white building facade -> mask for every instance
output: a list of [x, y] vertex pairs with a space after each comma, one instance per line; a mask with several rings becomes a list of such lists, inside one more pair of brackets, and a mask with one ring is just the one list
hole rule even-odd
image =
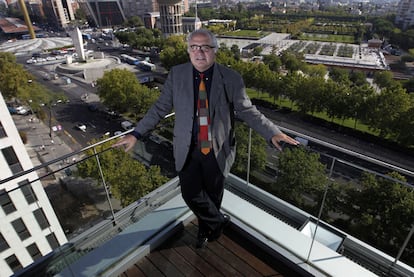
[[[0, 276], [10, 276], [15, 272], [29, 265], [59, 246], [68, 242], [59, 222], [36, 172], [28, 174], [0, 184]], [[8, 178], [19, 172], [32, 169], [33, 165], [17, 130], [1, 93], [0, 94], [0, 181]]]

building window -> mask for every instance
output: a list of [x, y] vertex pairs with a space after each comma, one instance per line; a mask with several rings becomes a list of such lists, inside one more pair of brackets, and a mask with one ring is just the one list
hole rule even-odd
[[31, 236], [31, 235], [26, 226], [21, 218], [20, 218], [13, 221], [12, 224], [16, 232], [19, 236], [22, 241], [27, 238]]
[[0, 121], [0, 138], [6, 137], [7, 135], [5, 131], [3, 126], [2, 125]]
[[59, 244], [56, 237], [54, 233], [48, 234], [46, 238], [49, 244], [52, 249], [55, 249], [59, 247]]
[[33, 213], [38, 223], [42, 230], [50, 226], [50, 225], [44, 213], [42, 208], [35, 210]]
[[22, 269], [22, 265], [21, 264], [15, 255], [14, 254], [5, 259], [7, 263], [13, 272], [17, 272], [18, 270]]
[[18, 183], [21, 190], [28, 204], [30, 204], [38, 200], [36, 195], [31, 186], [31, 185], [28, 180], [25, 180]]
[[0, 189], [0, 204], [3, 209], [5, 213], [5, 214], [9, 214], [15, 211], [16, 211], [16, 209], [9, 195], [6, 191], [7, 190], [2, 189], [1, 191]]
[[0, 232], [0, 252], [1, 252], [9, 248], [9, 246], [7, 242], [4, 238], [2, 234]]
[[23, 171], [23, 169], [17, 157], [13, 148], [11, 146], [3, 149], [2, 150], [3, 155], [9, 166], [13, 174]]
[[26, 248], [30, 255], [33, 259], [34, 261], [42, 257], [42, 255], [36, 244], [37, 243], [34, 243], [32, 244], [27, 247]]

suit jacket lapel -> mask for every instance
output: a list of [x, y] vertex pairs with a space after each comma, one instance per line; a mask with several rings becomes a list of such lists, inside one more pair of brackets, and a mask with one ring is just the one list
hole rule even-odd
[[193, 67], [191, 63], [188, 63], [183, 69], [183, 71], [179, 73], [180, 75], [180, 86], [179, 90], [178, 95], [181, 95], [179, 102], [181, 103], [180, 108], [186, 109], [189, 112], [193, 113], [194, 111], [194, 84], [193, 71]]

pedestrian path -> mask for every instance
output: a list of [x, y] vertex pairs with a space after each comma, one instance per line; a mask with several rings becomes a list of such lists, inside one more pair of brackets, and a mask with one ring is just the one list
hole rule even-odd
[[[80, 147], [76, 145], [68, 145], [62, 138], [62, 136], [68, 136], [62, 132], [58, 135], [52, 131], [52, 136], [50, 136], [50, 129], [44, 122], [33, 116], [13, 115], [13, 119], [18, 130], [26, 135], [26, 142], [25, 144], [26, 150], [34, 166], [38, 166], [42, 164], [59, 158], [70, 153], [73, 153], [75, 149]], [[60, 171], [53, 175], [57, 179], [66, 173], [59, 170], [79, 159], [79, 157], [73, 156], [75, 157], [49, 165], [49, 167], [38, 171], [39, 176], [43, 176], [49, 171]], [[73, 144], [77, 143], [73, 141]]]

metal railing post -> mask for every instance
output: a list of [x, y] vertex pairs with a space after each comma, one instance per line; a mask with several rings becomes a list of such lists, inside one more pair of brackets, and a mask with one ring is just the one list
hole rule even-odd
[[251, 153], [251, 140], [252, 130], [253, 129], [249, 128], [249, 132], [248, 147], [248, 158], [247, 162], [246, 185], [247, 187], [249, 184], [250, 167]]
[[112, 204], [110, 200], [110, 198], [108, 190], [103, 173], [100, 162], [99, 156], [96, 151], [96, 149], [94, 146], [93, 150], [97, 163], [99, 171], [105, 191], [107, 200], [108, 201], [112, 216], [113, 220], [113, 224], [114, 226], [116, 225], [116, 221], [114, 212]]
[[389, 274], [391, 273], [393, 269], [396, 264], [400, 259], [407, 245], [411, 238], [414, 233], [414, 224], [413, 224], [410, 231], [405, 240], [399, 251], [399, 252], [394, 261], [390, 266], [388, 273]]
[[334, 166], [336, 159], [337, 158], [333, 158], [328, 178], [328, 181], [325, 187], [325, 189], [321, 204], [317, 219], [316, 223], [315, 224], [315, 229], [312, 239], [306, 262], [309, 262], [310, 257], [312, 250], [314, 242], [315, 241], [318, 228], [325, 202], [328, 190], [330, 183], [331, 178], [333, 171]]

